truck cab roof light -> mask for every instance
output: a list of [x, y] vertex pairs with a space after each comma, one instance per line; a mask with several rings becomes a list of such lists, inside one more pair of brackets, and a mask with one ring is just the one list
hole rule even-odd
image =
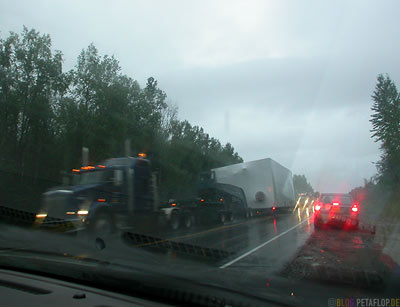
[[82, 170], [86, 170], [95, 169], [95, 167], [93, 166], [82, 166], [81, 168]]

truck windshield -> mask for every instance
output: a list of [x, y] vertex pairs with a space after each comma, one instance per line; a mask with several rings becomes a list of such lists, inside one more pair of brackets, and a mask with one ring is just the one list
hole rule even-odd
[[95, 184], [98, 184], [106, 182], [112, 178], [112, 174], [111, 172], [107, 170], [108, 171], [99, 171], [87, 172], [75, 175], [73, 179], [73, 185]]

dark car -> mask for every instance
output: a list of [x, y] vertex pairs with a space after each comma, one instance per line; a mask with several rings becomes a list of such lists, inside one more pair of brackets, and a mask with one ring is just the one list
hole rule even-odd
[[314, 224], [315, 228], [319, 229], [326, 225], [336, 225], [343, 226], [346, 228], [358, 228], [359, 222], [359, 214], [360, 208], [358, 203], [354, 201], [350, 194], [328, 193], [323, 193], [314, 203]]

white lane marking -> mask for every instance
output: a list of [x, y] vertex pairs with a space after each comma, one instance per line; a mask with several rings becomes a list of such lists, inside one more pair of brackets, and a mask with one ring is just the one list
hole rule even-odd
[[274, 237], [258, 246], [247, 252], [238, 257], [223, 265], [218, 268], [223, 269], [235, 263], [251, 254], [260, 249], [266, 245], [277, 239], [282, 236], [294, 229], [298, 227], [305, 222], [307, 221], [305, 220], [303, 220], [303, 221], [296, 225], [288, 229], [282, 233]]

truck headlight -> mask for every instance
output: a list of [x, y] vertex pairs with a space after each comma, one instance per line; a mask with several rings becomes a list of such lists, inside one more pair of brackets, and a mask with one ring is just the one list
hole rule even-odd
[[79, 215], [87, 215], [88, 214], [88, 210], [81, 210], [76, 213]]

